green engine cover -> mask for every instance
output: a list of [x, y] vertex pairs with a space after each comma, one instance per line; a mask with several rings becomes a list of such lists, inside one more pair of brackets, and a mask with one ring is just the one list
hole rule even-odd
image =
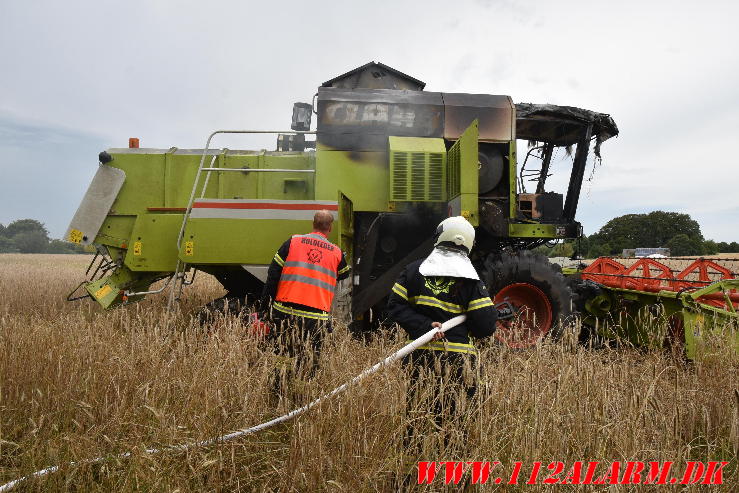
[[446, 149], [443, 139], [406, 137], [391, 137], [389, 138], [390, 160], [390, 200], [400, 202], [443, 202], [447, 200], [446, 186], [447, 170]]

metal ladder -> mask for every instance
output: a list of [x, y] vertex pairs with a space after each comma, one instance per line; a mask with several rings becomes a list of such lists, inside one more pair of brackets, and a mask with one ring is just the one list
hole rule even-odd
[[194, 181], [177, 240], [178, 262], [174, 273], [171, 278], [174, 281], [169, 294], [168, 309], [172, 311], [180, 298], [184, 285], [190, 285], [194, 280], [195, 272], [189, 281], [186, 278], [188, 264], [180, 260], [179, 256], [186, 227], [191, 214], [193, 205], [202, 174], [206, 172], [205, 179], [199, 199], [204, 197], [212, 172], [279, 172], [302, 173], [315, 173], [315, 170], [282, 169], [254, 169], [246, 170], [239, 168], [222, 168], [214, 167], [218, 154], [213, 155], [209, 167], [204, 167], [213, 137], [220, 134], [316, 134], [316, 131], [297, 131], [291, 130], [287, 131], [265, 130], [216, 130], [208, 136]]

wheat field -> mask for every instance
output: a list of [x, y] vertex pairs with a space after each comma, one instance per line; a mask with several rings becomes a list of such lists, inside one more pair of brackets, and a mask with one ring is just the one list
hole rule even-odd
[[[424, 409], [405, 409], [406, 376], [398, 363], [288, 423], [226, 443], [179, 452], [143, 453], [144, 449], [201, 440], [264, 422], [327, 392], [401, 347], [405, 338], [393, 329], [378, 334], [369, 341], [355, 340], [340, 324], [328, 338], [315, 379], [293, 382], [292, 391], [277, 396], [269, 389], [277, 360], [270, 345], [251, 336], [237, 318], [220, 319], [210, 328], [202, 329], [192, 317], [199, 306], [224, 293], [213, 279], [201, 275], [186, 291], [178, 314], [167, 313], [165, 296], [153, 296], [137, 304], [106, 312], [88, 300], [68, 304], [63, 298], [81, 280], [89, 257], [84, 256], [0, 254], [0, 485], [50, 465], [62, 464], [58, 472], [22, 483], [16, 491], [395, 491], [406, 488], [416, 491], [441, 491], [442, 482], [419, 486], [404, 480], [419, 460], [497, 460], [503, 464], [560, 461], [728, 461], [723, 485], [711, 486], [711, 491], [739, 491], [739, 355], [719, 338], [707, 340], [707, 356], [688, 365], [662, 352], [644, 352], [636, 349], [596, 350], [576, 345], [573, 328], [561, 344], [542, 343], [532, 350], [512, 351], [490, 344], [481, 344], [480, 387], [456, 427], [467, 431], [441, 444]], [[403, 435], [411, 418], [430, 437], [412, 451], [403, 446]], [[652, 491], [654, 486], [561, 486], [557, 491]], [[485, 485], [473, 491], [550, 491], [544, 486]], [[130, 451], [133, 455], [96, 464], [64, 465], [70, 462]], [[703, 491], [698, 484], [685, 491]]]

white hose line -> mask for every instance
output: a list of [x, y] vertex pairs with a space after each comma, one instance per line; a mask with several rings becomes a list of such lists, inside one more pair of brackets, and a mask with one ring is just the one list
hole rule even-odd
[[[155, 454], [165, 451], [185, 451], [192, 448], [208, 446], [215, 443], [228, 441], [246, 435], [258, 432], [274, 425], [291, 419], [307, 411], [327, 399], [345, 390], [365, 377], [409, 354], [413, 351], [431, 341], [437, 333], [442, 333], [466, 321], [466, 315], [460, 315], [443, 323], [441, 327], [432, 329], [419, 338], [409, 343], [394, 353], [335, 389], [300, 408], [261, 424], [224, 435], [200, 441], [158, 448], [145, 449], [144, 454]], [[56, 465], [35, 472], [29, 475], [17, 479], [0, 486], [0, 493], [9, 491], [22, 482], [34, 478], [42, 477], [57, 471], [61, 466]], [[67, 463], [67, 466], [72, 466], [97, 463], [109, 460], [127, 458], [133, 454], [129, 451], [118, 455], [97, 457], [97, 458]]]

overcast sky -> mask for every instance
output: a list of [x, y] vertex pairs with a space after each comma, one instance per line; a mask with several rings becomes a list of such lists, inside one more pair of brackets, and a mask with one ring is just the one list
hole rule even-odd
[[[128, 137], [140, 137], [142, 147], [201, 148], [208, 133], [217, 128], [288, 129], [293, 101], [310, 101], [319, 83], [375, 59], [426, 82], [428, 91], [510, 94], [516, 102], [550, 103], [583, 107], [613, 115], [622, 133], [602, 146], [603, 162], [583, 188], [578, 217], [589, 235], [614, 216], [660, 209], [688, 213], [700, 222], [705, 237], [721, 241], [739, 241], [738, 163], [733, 149], [739, 127], [739, 35], [736, 27], [739, 5], [735, 2], [494, 1], [275, 1], [71, 1], [0, 0], [0, 224], [27, 217], [43, 220], [54, 237], [61, 237], [96, 168], [98, 151], [111, 147], [126, 147]], [[554, 184], [569, 177], [569, 163], [558, 162]], [[270, 141], [242, 141], [238, 147], [251, 148], [273, 145]]]

